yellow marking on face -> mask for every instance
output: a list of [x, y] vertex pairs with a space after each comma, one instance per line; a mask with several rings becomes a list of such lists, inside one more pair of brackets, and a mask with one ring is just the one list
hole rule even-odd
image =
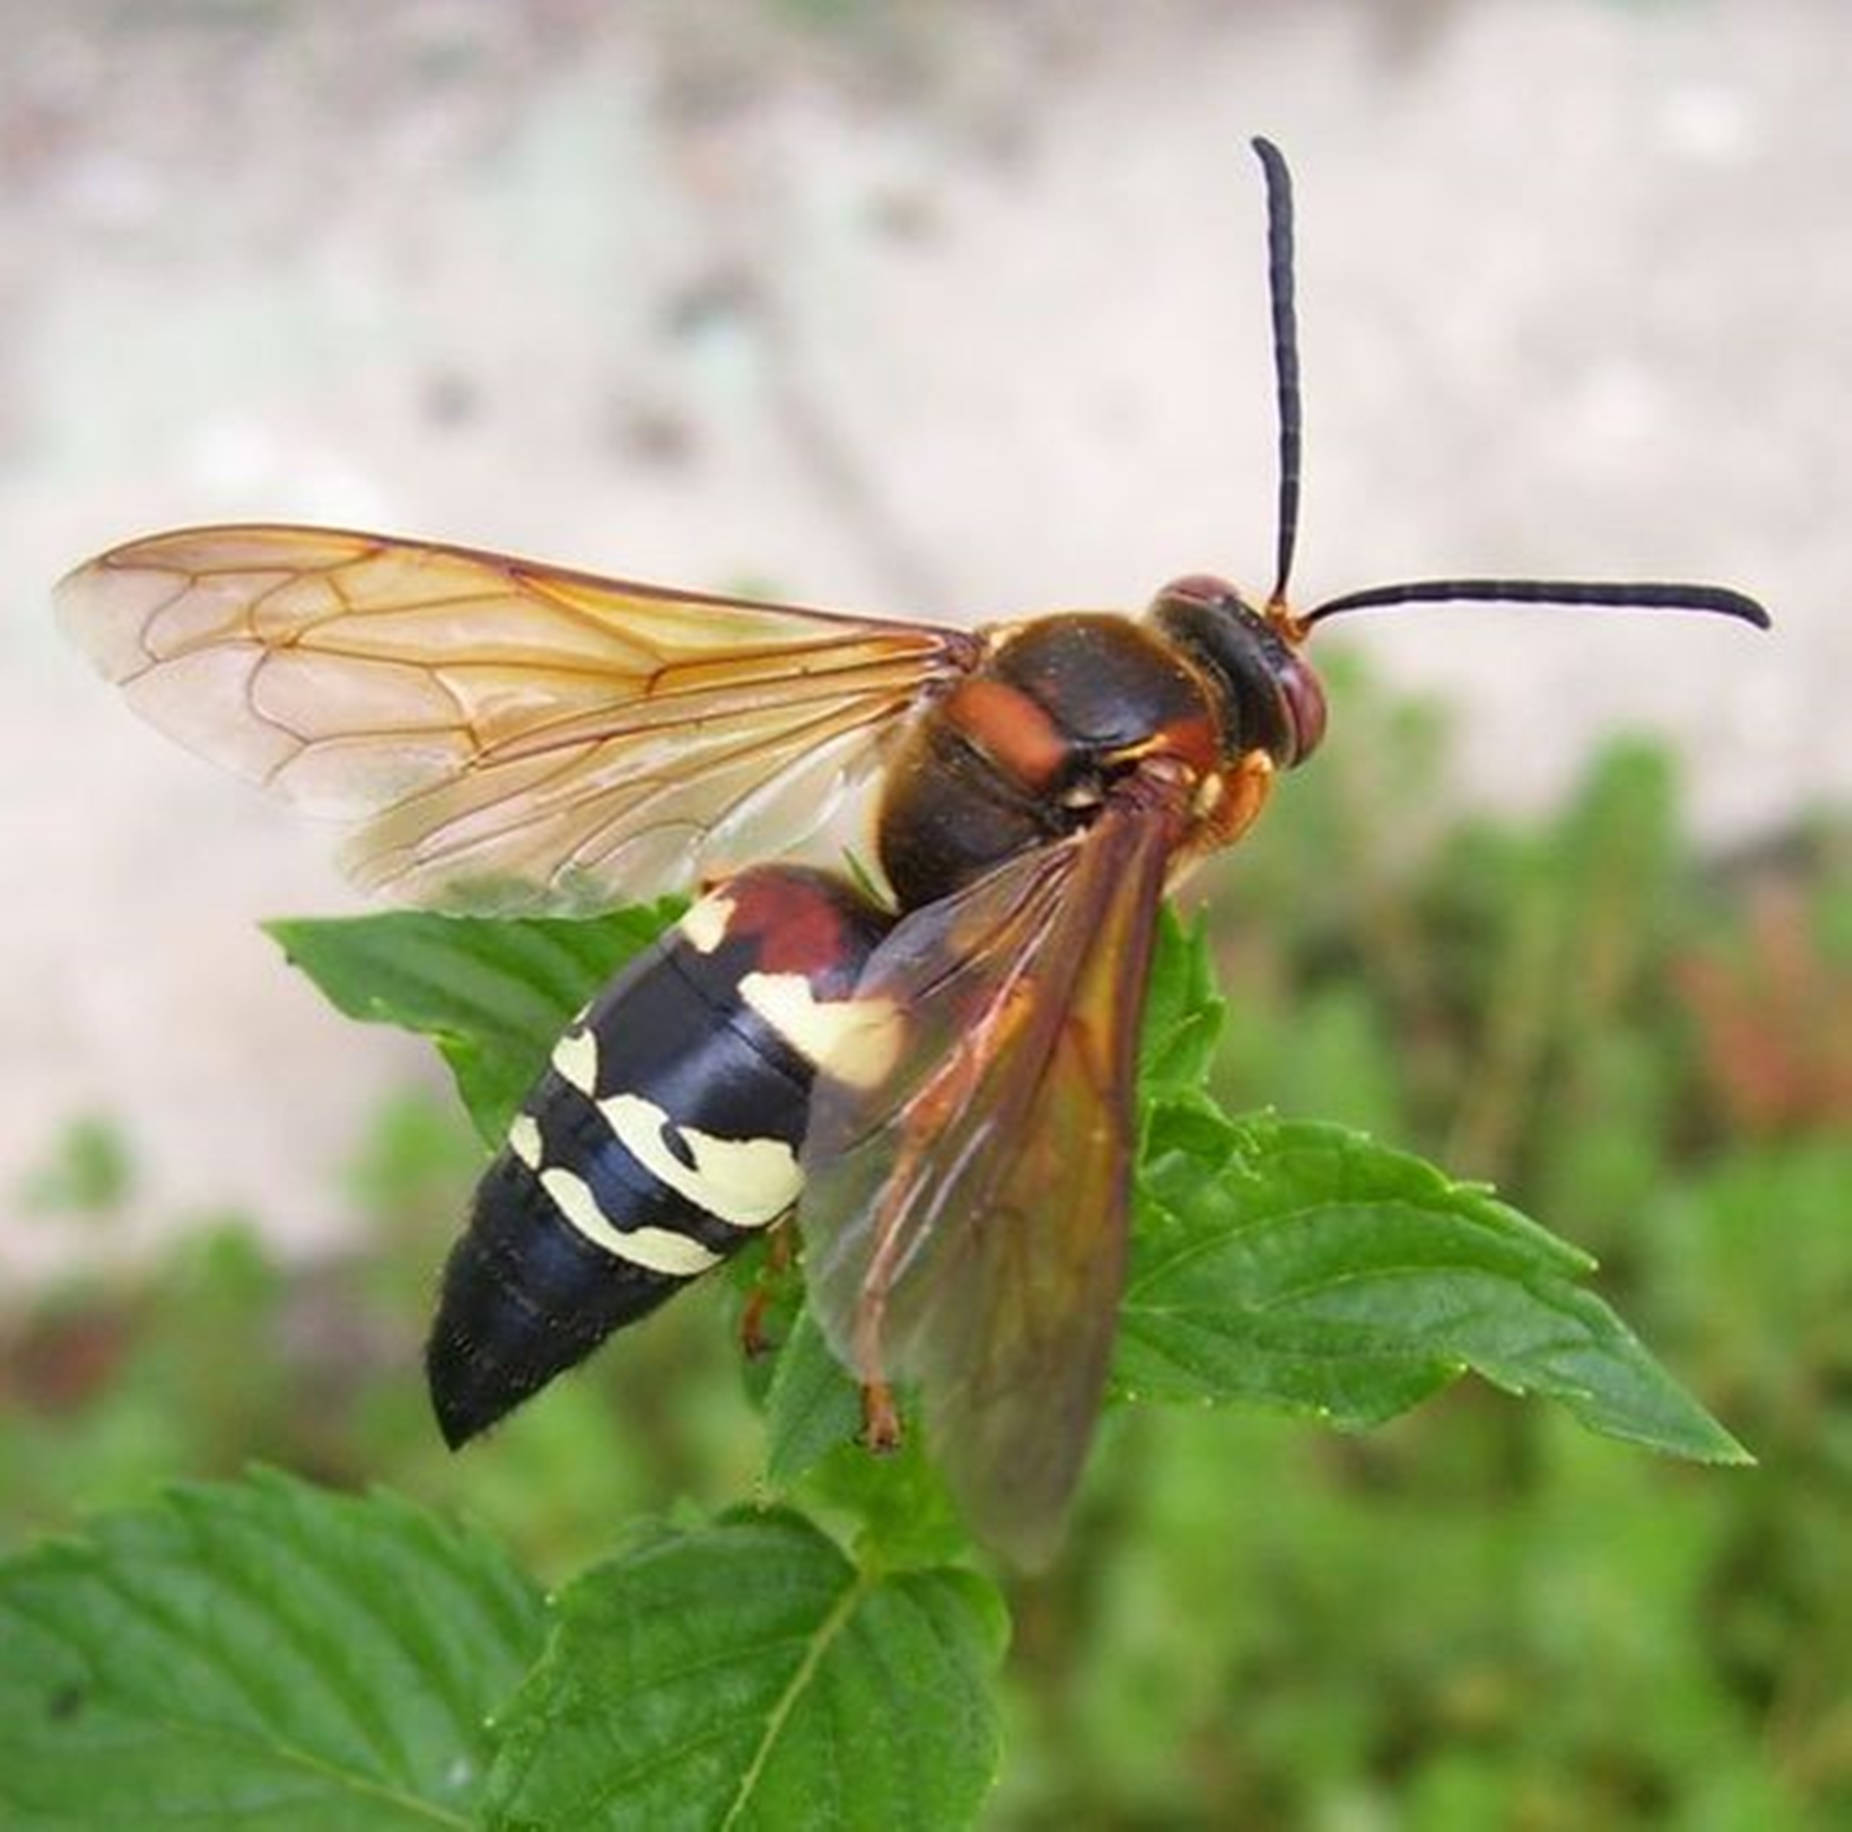
[[692, 1277], [718, 1264], [720, 1256], [690, 1237], [652, 1225], [624, 1231], [613, 1227], [600, 1208], [588, 1184], [575, 1173], [556, 1166], [541, 1173], [540, 1183], [564, 1219], [584, 1236], [614, 1256], [651, 1271], [679, 1277]]
[[530, 1114], [522, 1113], [517, 1116], [510, 1126], [507, 1142], [517, 1159], [531, 1169], [538, 1171], [543, 1153], [543, 1142], [539, 1126]]
[[698, 953], [711, 954], [720, 946], [725, 937], [735, 906], [732, 898], [716, 892], [700, 900], [685, 913], [678, 926], [682, 936]]
[[[638, 1095], [625, 1093], [600, 1102], [600, 1109], [617, 1137], [647, 1170], [700, 1209], [739, 1228], [762, 1228], [789, 1210], [801, 1190], [802, 1175], [791, 1147], [781, 1139], [765, 1138], [738, 1140], [720, 1138], [692, 1127], [676, 1126], [664, 1109]], [[691, 1166], [669, 1149], [663, 1136], [671, 1127], [694, 1161]]]
[[567, 1082], [590, 1098], [596, 1098], [598, 1069], [598, 1044], [595, 1034], [588, 1030], [568, 1033], [561, 1037], [552, 1054], [552, 1066]]
[[901, 1011], [889, 1000], [863, 997], [834, 1001], [817, 1001], [808, 980], [802, 975], [753, 972], [741, 978], [741, 998], [801, 1054], [835, 1079], [857, 1088], [877, 1086], [892, 1068], [901, 1044]]

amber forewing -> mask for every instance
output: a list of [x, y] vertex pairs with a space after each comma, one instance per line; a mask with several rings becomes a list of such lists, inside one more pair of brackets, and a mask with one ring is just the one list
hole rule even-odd
[[822, 823], [843, 791], [874, 764], [885, 736], [933, 690], [970, 667], [977, 644], [965, 633], [630, 584], [471, 550], [327, 530], [236, 525], [166, 534], [114, 549], [78, 569], [60, 586], [60, 608], [73, 635], [150, 721], [191, 748], [315, 812], [364, 821], [346, 855], [354, 878], [407, 900], [483, 908], [590, 908], [675, 887], [746, 854], [776, 853]]
[[1085, 1456], [1104, 1387], [1125, 1260], [1137, 1042], [1158, 906], [1176, 829], [1160, 814], [1111, 808], [1083, 836], [1001, 866], [962, 894], [907, 916], [872, 958], [857, 996], [888, 1001], [904, 1018], [904, 1042], [893, 1070], [874, 1090], [821, 1080], [813, 1100], [799, 1213], [811, 1297], [836, 1354], [863, 1378], [920, 1382], [931, 1438], [977, 1531], [1031, 1565], [1048, 1556]]

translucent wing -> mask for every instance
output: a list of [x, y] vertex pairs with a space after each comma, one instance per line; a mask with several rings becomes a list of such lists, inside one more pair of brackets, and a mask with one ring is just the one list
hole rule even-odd
[[872, 958], [856, 997], [891, 1002], [898, 1045], [892, 1065], [874, 1086], [820, 1079], [805, 1147], [805, 1191], [799, 1207], [811, 1299], [837, 1355], [864, 1380], [918, 1380], [924, 1393], [929, 1433], [976, 1530], [1028, 1565], [1048, 1556], [1082, 1465], [1103, 1389], [1124, 1269], [1137, 1040], [1159, 902], [1176, 826], [1163, 812], [1110, 807], [1085, 834], [1002, 866], [959, 895], [905, 917]]
[[882, 738], [925, 694], [970, 666], [979, 641], [959, 630], [855, 618], [627, 583], [448, 546], [300, 527], [230, 526], [163, 534], [113, 549], [70, 574], [58, 591], [68, 629], [145, 717], [190, 747], [314, 811], [365, 820], [346, 856], [356, 880], [409, 900], [483, 907], [592, 907], [677, 886], [724, 860], [748, 824], [755, 852], [778, 852], [824, 822], [843, 790], [875, 761]]

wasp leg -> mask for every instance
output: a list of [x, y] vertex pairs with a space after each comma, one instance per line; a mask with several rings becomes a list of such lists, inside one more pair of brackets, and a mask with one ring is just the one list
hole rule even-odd
[[765, 1331], [765, 1314], [774, 1295], [774, 1286], [791, 1265], [794, 1257], [793, 1235], [789, 1227], [780, 1225], [769, 1236], [764, 1260], [747, 1294], [738, 1325], [740, 1351], [749, 1360], [761, 1358], [774, 1346]]
[[1208, 820], [1208, 836], [1205, 850], [1215, 850], [1233, 844], [1257, 819], [1269, 796], [1276, 772], [1273, 760], [1264, 750], [1249, 750], [1221, 777], [1223, 791]]
[[861, 1441], [866, 1449], [877, 1454], [887, 1454], [899, 1448], [903, 1435], [901, 1422], [891, 1389], [885, 1382], [876, 1381], [863, 1384], [861, 1391], [863, 1422]]

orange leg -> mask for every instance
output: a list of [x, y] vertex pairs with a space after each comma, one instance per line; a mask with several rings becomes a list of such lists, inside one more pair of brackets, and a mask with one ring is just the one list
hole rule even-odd
[[1223, 793], [1207, 817], [1204, 850], [1216, 850], [1232, 844], [1253, 824], [1266, 804], [1276, 772], [1272, 758], [1264, 751], [1256, 749], [1244, 753], [1231, 768], [1222, 774]]
[[900, 1446], [903, 1434], [899, 1414], [890, 1388], [883, 1382], [875, 1381], [864, 1384], [861, 1390], [863, 1421], [861, 1441], [870, 1452], [878, 1454], [890, 1453]]
[[787, 1223], [778, 1225], [768, 1240], [765, 1261], [747, 1296], [739, 1318], [738, 1335], [742, 1353], [749, 1359], [761, 1358], [773, 1346], [765, 1332], [764, 1321], [773, 1293], [773, 1284], [791, 1265], [794, 1255], [792, 1232]]

